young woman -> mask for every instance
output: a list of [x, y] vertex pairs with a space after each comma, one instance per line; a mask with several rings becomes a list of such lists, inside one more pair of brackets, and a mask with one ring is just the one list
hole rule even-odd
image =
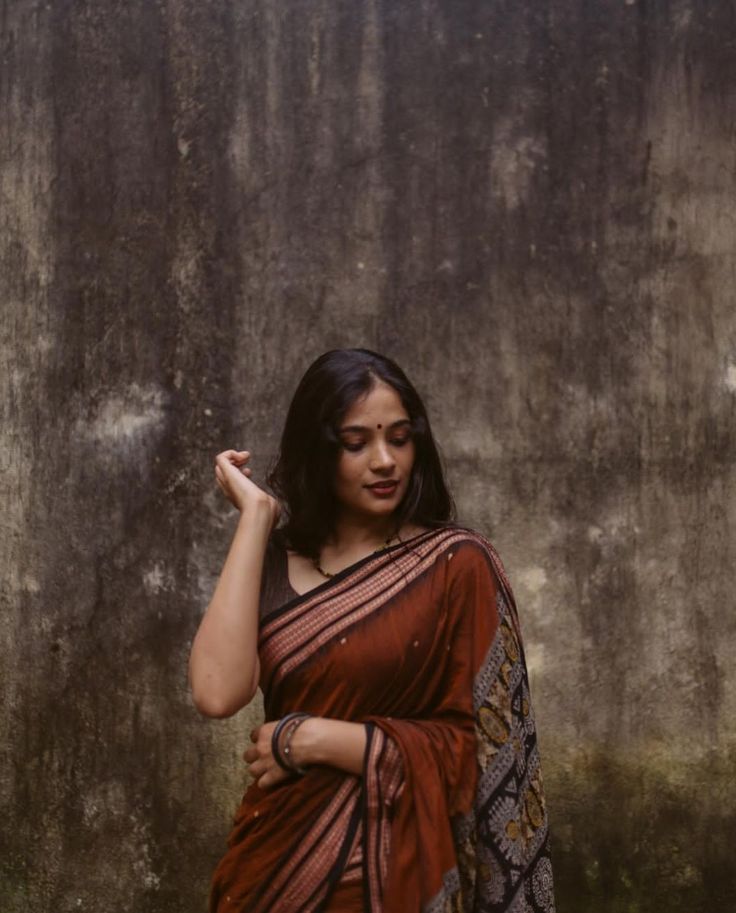
[[259, 686], [263, 691], [267, 721], [251, 733], [252, 744], [244, 754], [253, 778], [236, 815], [227, 850], [213, 877], [210, 913], [416, 913], [554, 910], [547, 823], [534, 722], [514, 598], [497, 554], [484, 535], [453, 522], [454, 509], [423, 402], [401, 369], [392, 361], [364, 348], [328, 351], [310, 366], [297, 388], [286, 419], [278, 461], [267, 479], [274, 496], [252, 482], [248, 451], [226, 451], [216, 456], [216, 482], [241, 515], [219, 582], [191, 648], [190, 678], [195, 705], [207, 716], [228, 717], [250, 702]]

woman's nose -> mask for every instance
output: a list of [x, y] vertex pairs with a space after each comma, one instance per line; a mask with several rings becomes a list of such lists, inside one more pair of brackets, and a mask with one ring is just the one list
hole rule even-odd
[[376, 469], [381, 469], [392, 468], [394, 464], [393, 457], [388, 446], [385, 441], [379, 441], [375, 443], [371, 453], [371, 468]]

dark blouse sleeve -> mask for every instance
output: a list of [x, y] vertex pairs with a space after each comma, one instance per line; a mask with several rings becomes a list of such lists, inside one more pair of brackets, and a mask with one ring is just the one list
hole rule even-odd
[[259, 605], [259, 616], [262, 623], [266, 616], [292, 598], [293, 594], [288, 582], [288, 561], [286, 552], [283, 546], [275, 540], [273, 534], [269, 539], [265, 553], [261, 581]]

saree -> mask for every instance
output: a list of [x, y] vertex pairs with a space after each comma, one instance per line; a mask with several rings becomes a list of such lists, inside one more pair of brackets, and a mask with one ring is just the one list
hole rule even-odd
[[[470, 528], [451, 526], [427, 531], [359, 561], [303, 595], [294, 597], [264, 619], [258, 637], [266, 720], [274, 720], [293, 710], [365, 724], [367, 737], [361, 777], [326, 766], [311, 766], [305, 774], [264, 790], [252, 783], [238, 808], [225, 852], [213, 875], [209, 913], [353, 913], [555, 913], [547, 818], [535, 726], [515, 599], [499, 557], [488, 539]], [[358, 905], [331, 906], [331, 897], [358, 896]]]

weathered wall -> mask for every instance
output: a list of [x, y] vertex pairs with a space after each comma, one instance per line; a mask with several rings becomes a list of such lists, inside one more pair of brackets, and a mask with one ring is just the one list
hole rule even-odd
[[617, 0], [258, 2], [254, 0], [6, 0], [1, 7], [0, 183], [2, 626], [0, 910], [4, 913], [169, 913], [202, 910], [209, 877], [242, 787], [247, 712], [226, 723], [201, 721], [191, 707], [184, 677], [188, 646], [226, 550], [233, 519], [211, 483], [212, 456], [226, 445], [248, 446], [261, 475], [272, 457], [292, 387], [311, 359], [333, 345], [368, 345], [396, 357], [426, 394], [464, 519], [489, 533], [506, 561], [522, 609], [546, 768], [561, 913], [722, 911], [736, 904], [730, 853], [736, 833], [736, 691], [733, 568], [736, 564], [734, 217], [736, 110], [736, 9], [730, 0]]

